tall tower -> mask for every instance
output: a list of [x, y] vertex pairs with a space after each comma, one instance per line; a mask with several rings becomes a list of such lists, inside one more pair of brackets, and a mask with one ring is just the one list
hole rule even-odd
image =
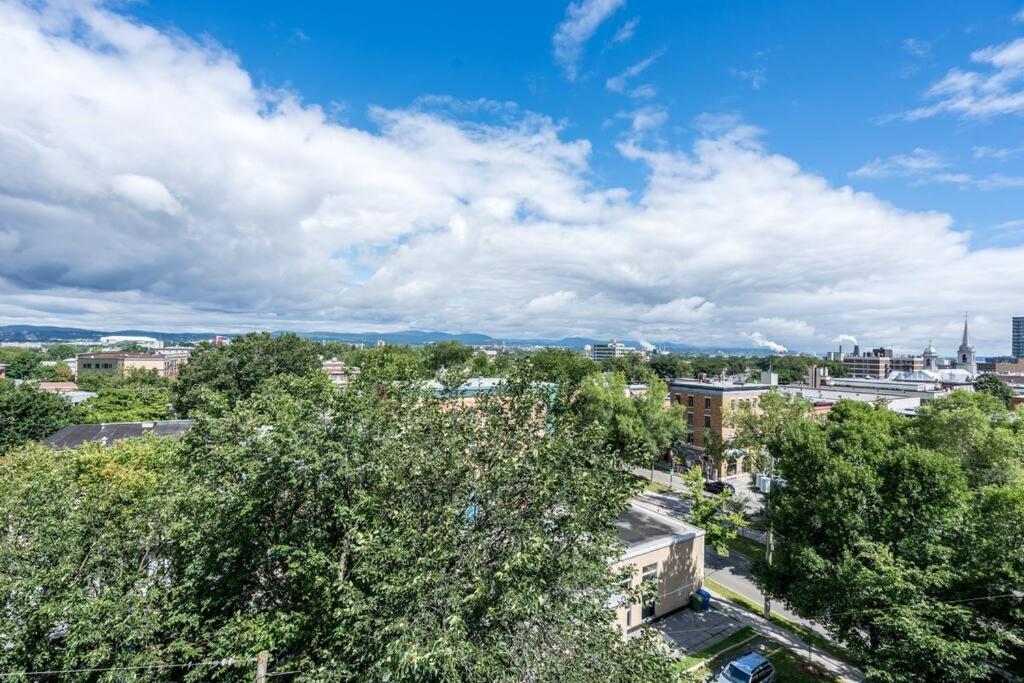
[[977, 375], [977, 368], [974, 349], [973, 345], [970, 343], [967, 314], [965, 314], [965, 322], [962, 340], [961, 344], [958, 349], [957, 368], [967, 370], [973, 375]]
[[938, 361], [938, 354], [932, 345], [931, 341], [929, 341], [929, 346], [923, 351], [924, 363], [924, 369], [929, 370], [939, 370]]

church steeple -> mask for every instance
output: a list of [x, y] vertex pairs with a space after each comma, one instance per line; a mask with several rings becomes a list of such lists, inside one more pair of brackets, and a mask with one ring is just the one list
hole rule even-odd
[[970, 341], [968, 322], [968, 317], [965, 313], [965, 321], [963, 333], [962, 342], [958, 350], [958, 357], [956, 367], [962, 369], [966, 370], [973, 375], [977, 375], [977, 369], [974, 348]]

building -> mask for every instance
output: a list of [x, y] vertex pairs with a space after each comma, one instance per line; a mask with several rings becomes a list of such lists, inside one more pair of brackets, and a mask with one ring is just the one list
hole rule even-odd
[[342, 361], [335, 359], [331, 359], [322, 362], [321, 368], [329, 377], [332, 383], [341, 388], [346, 387], [353, 379], [359, 375], [361, 371], [359, 367], [348, 365]]
[[970, 341], [967, 316], [965, 314], [965, 320], [961, 343], [958, 348], [957, 359], [953, 366], [956, 369], [964, 370], [972, 375], [972, 379], [978, 375], [978, 369], [973, 345]]
[[193, 420], [166, 420], [168, 421], [88, 424], [69, 425], [43, 440], [44, 445], [57, 450], [73, 449], [85, 443], [97, 441], [106, 446], [118, 441], [129, 438], [136, 438], [148, 435], [180, 437], [193, 425]]
[[1014, 316], [1012, 320], [1011, 351], [1011, 355], [1017, 358], [1024, 358], [1024, 316]]
[[188, 347], [167, 347], [156, 351], [156, 353], [164, 358], [164, 367], [163, 376], [168, 377], [177, 377], [181, 368], [189, 359], [192, 349]]
[[159, 349], [163, 347], [163, 342], [151, 337], [127, 335], [116, 335], [112, 336], [105, 336], [100, 338], [100, 344], [106, 347], [128, 346], [133, 345], [145, 348], [154, 349]]
[[159, 354], [123, 352], [80, 353], [77, 357], [77, 377], [89, 374], [100, 374], [116, 376], [128, 371], [139, 370], [154, 370], [161, 376], [167, 376], [167, 359]]
[[8, 366], [4, 364], [0, 364], [0, 380], [6, 379], [6, 373]]
[[632, 503], [617, 519], [618, 535], [626, 550], [612, 566], [615, 571], [629, 566], [633, 575], [622, 584], [624, 589], [633, 588], [645, 579], [657, 583], [657, 594], [639, 604], [619, 600], [616, 604], [618, 623], [625, 634], [650, 620], [665, 615], [688, 605], [692, 593], [703, 586], [704, 574], [704, 531], [675, 519], [636, 502]]
[[733, 439], [735, 431], [731, 424], [731, 416], [742, 403], [756, 408], [761, 396], [778, 385], [778, 376], [772, 373], [762, 373], [760, 383], [754, 383], [732, 378], [722, 378], [711, 380], [705, 377], [672, 380], [669, 384], [670, 403], [682, 406], [685, 410], [686, 416], [688, 451], [683, 457], [691, 464], [702, 463], [706, 471], [720, 478], [743, 471], [744, 452], [735, 450], [730, 451], [731, 457], [718, 463], [709, 462], [705, 456], [706, 434], [710, 433], [726, 443]]
[[892, 371], [913, 371], [923, 369], [926, 364], [926, 358], [919, 356], [912, 356], [896, 355], [891, 348], [881, 347], [873, 349], [869, 352], [861, 353], [856, 346], [853, 354], [840, 354], [841, 360], [849, 375], [856, 377], [883, 378], [888, 376]]
[[626, 346], [623, 342], [616, 342], [614, 339], [605, 344], [595, 344], [590, 346], [589, 353], [585, 347], [585, 351], [592, 360], [598, 362], [623, 356], [638, 353], [636, 348]]

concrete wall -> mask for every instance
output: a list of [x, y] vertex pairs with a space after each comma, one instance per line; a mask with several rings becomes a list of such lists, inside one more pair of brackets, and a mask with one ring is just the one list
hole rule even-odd
[[[616, 563], [612, 568], [617, 569], [627, 565], [633, 567], [633, 575], [629, 586], [634, 587], [641, 583], [643, 567], [656, 563], [658, 574], [658, 587], [653, 616], [659, 617], [689, 604], [691, 593], [703, 586], [704, 570], [704, 538], [702, 534], [690, 540], [681, 541], [669, 546], [638, 555]], [[643, 622], [641, 604], [631, 604], [617, 609], [617, 623], [624, 633], [640, 626]]]

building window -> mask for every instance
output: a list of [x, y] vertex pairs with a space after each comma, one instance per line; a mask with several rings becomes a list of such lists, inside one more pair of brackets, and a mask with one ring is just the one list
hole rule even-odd
[[704, 426], [707, 430], [711, 428], [711, 416], [709, 415], [705, 415], [704, 418]]
[[690, 431], [687, 435], [687, 443], [690, 444], [694, 444], [694, 434]]
[[647, 565], [642, 568], [642, 580], [647, 581], [653, 581], [657, 579], [657, 563]]
[[694, 396], [692, 395], [688, 395], [687, 398], [688, 406], [693, 408], [694, 404]]
[[632, 606], [627, 604], [625, 616], [625, 622], [628, 630], [632, 625]]
[[693, 413], [689, 412], [687, 414], [687, 426], [689, 427], [693, 427], [694, 421], [693, 417]]
[[704, 406], [705, 410], [711, 410], [712, 407], [711, 402], [711, 398], [709, 397], [705, 397], [704, 402]]

